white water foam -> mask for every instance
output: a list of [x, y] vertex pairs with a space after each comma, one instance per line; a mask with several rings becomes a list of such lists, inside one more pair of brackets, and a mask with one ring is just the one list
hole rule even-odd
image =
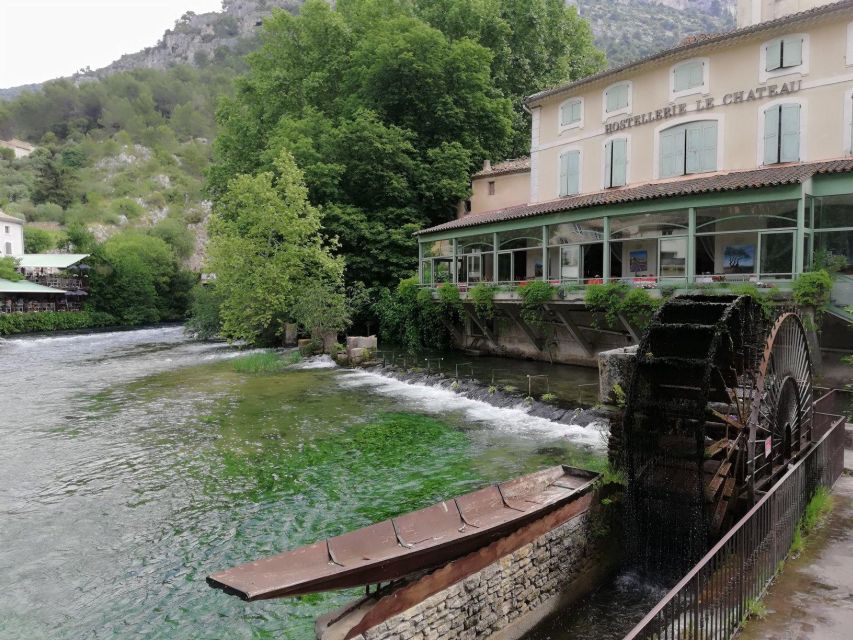
[[133, 329], [121, 331], [101, 332], [39, 337], [34, 338], [24, 336], [16, 338], [8, 338], [3, 340], [4, 346], [13, 346], [23, 348], [29, 348], [59, 343], [76, 342], [120, 341], [121, 337], [133, 342], [146, 338], [161, 340], [165, 338], [181, 338], [184, 334], [184, 327], [166, 327], [146, 329]]
[[486, 424], [493, 428], [536, 437], [564, 437], [575, 443], [599, 450], [606, 449], [607, 429], [603, 424], [593, 423], [585, 427], [578, 425], [560, 423], [530, 415], [523, 405], [511, 408], [503, 408], [459, 395], [449, 390], [417, 383], [411, 384], [370, 372], [353, 370], [343, 372], [337, 377], [340, 385], [349, 388], [365, 388], [395, 397], [426, 413], [441, 414], [450, 411], [460, 411], [468, 421]]
[[290, 366], [289, 369], [307, 370], [316, 369], [330, 369], [337, 368], [337, 365], [329, 355], [322, 355], [320, 356], [312, 357]]

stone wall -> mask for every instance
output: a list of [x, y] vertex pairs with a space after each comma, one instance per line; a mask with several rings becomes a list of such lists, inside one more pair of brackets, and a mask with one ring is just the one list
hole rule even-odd
[[612, 573], [619, 559], [618, 550], [603, 525], [600, 510], [592, 509], [583, 512], [498, 560], [397, 615], [355, 636], [355, 640], [458, 640], [475, 639], [512, 640], [520, 637], [549, 614], [594, 590]]
[[[545, 323], [538, 331], [542, 341], [542, 350], [533, 344], [521, 328], [509, 318], [501, 317], [496, 319], [492, 325], [497, 344], [492, 343], [489, 339], [482, 335], [475, 323], [468, 318], [463, 322], [461, 341], [457, 343], [459, 347], [499, 356], [538, 360], [583, 366], [598, 366], [595, 354], [588, 354], [563, 325], [551, 322]], [[582, 330], [593, 352], [597, 352], [631, 345], [632, 341], [627, 332], [613, 331], [598, 331]], [[574, 316], [579, 325], [589, 326], [593, 325], [592, 313], [574, 311]]]

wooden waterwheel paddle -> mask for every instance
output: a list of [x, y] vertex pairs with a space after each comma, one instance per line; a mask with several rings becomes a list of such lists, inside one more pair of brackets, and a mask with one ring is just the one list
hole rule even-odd
[[805, 331], [797, 314], [782, 313], [766, 335], [762, 309], [751, 297], [689, 295], [671, 299], [656, 313], [638, 349], [622, 419], [624, 465], [628, 476], [629, 539], [643, 569], [659, 574], [677, 572], [699, 559], [713, 539], [719, 537], [756, 500], [756, 493], [767, 489], [808, 445], [811, 438], [812, 410], [812, 371]]

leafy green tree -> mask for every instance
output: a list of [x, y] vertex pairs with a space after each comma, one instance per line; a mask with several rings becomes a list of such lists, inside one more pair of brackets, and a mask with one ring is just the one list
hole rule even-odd
[[94, 236], [84, 225], [77, 223], [73, 223], [67, 227], [64, 234], [64, 238], [60, 245], [65, 251], [80, 253], [90, 253], [96, 248], [96, 241]]
[[97, 310], [109, 313], [123, 323], [132, 325], [156, 322], [181, 316], [183, 309], [177, 308], [174, 299], [176, 278], [179, 270], [175, 256], [170, 247], [161, 239], [130, 231], [113, 236], [97, 248], [93, 254], [96, 265], [90, 276], [90, 301]]
[[220, 309], [222, 302], [215, 284], [199, 284], [194, 287], [191, 293], [191, 300], [187, 328], [196, 335], [198, 339], [207, 340], [219, 336], [221, 329]]
[[15, 258], [8, 257], [0, 257], [0, 279], [3, 279], [13, 281], [18, 281], [23, 279], [23, 277], [17, 270], [18, 262]]
[[27, 226], [24, 230], [24, 251], [27, 253], [43, 253], [54, 247], [54, 239], [50, 232], [36, 227]]
[[[264, 172], [254, 176], [241, 175], [232, 179], [214, 211], [210, 225], [210, 239], [208, 247], [208, 270], [216, 276], [216, 289], [222, 300], [220, 311], [223, 336], [231, 340], [244, 340], [251, 344], [276, 344], [283, 337], [286, 323], [311, 315], [297, 312], [297, 303], [302, 296], [318, 296], [320, 291], [338, 292], [342, 284], [343, 260], [332, 256], [333, 245], [323, 241], [320, 212], [308, 202], [302, 174], [290, 154], [284, 152], [274, 163], [274, 172]], [[338, 321], [330, 316], [326, 322]]]
[[32, 202], [37, 203], [52, 202], [64, 208], [71, 204], [75, 197], [75, 188], [78, 179], [73, 167], [66, 164], [59, 148], [52, 143], [38, 148], [34, 154], [33, 162], [36, 170], [36, 176], [32, 194]]

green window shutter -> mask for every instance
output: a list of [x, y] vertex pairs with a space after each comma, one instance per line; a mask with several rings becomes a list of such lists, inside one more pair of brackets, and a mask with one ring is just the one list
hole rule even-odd
[[684, 174], [684, 151], [685, 129], [682, 125], [661, 132], [660, 145], [660, 177], [663, 178]]
[[704, 83], [704, 62], [696, 62], [690, 66], [690, 73], [689, 86], [692, 88], [702, 86]]
[[674, 76], [674, 89], [676, 92], [683, 91], [690, 88], [690, 72], [689, 65], [681, 65], [675, 69]]
[[560, 172], [559, 191], [559, 195], [563, 196], [567, 195], [568, 189], [568, 153], [564, 153], [560, 155]]
[[694, 173], [698, 173], [702, 171], [702, 149], [703, 133], [700, 123], [692, 123], [686, 126], [686, 148], [685, 173], [689, 174]]
[[704, 63], [697, 61], [681, 65], [674, 70], [674, 90], [677, 92], [701, 86], [704, 82]]
[[561, 126], [566, 126], [580, 121], [581, 117], [581, 102], [578, 100], [563, 103], [560, 108], [560, 120]]
[[775, 40], [766, 46], [766, 71], [773, 71], [781, 68], [782, 64], [781, 58], [782, 58], [782, 40]]
[[717, 171], [717, 146], [718, 142], [717, 121], [707, 121], [703, 123], [702, 130], [701, 172]]
[[606, 111], [609, 112], [613, 111], [617, 109], [616, 104], [617, 104], [616, 87], [609, 89], [606, 93]]
[[613, 143], [614, 142], [610, 141], [605, 144], [604, 153], [605, 157], [604, 178], [604, 187], [608, 188], [613, 186], [612, 175], [612, 165]]
[[606, 96], [606, 111], [609, 112], [624, 108], [628, 106], [628, 101], [629, 93], [627, 84], [621, 84], [607, 89]]
[[802, 52], [803, 42], [802, 38], [787, 38], [782, 41], [782, 46], [781, 67], [786, 68], [795, 67], [802, 64]]
[[614, 140], [610, 143], [611, 149], [611, 165], [609, 174], [610, 180], [610, 187], [624, 186], [626, 184], [627, 166], [627, 140], [623, 138]]
[[712, 171], [716, 170], [717, 143], [717, 121], [702, 121], [686, 125], [686, 149], [685, 170], [687, 174]]
[[765, 110], [764, 135], [764, 164], [774, 164], [779, 162], [779, 138], [780, 106], [775, 106]]
[[800, 104], [785, 104], [781, 105], [780, 114], [781, 121], [780, 130], [780, 162], [795, 162], [800, 160]]
[[580, 155], [580, 151], [571, 151], [566, 154], [567, 160], [567, 171], [566, 190], [565, 195], [574, 195], [579, 193]]
[[580, 100], [571, 103], [571, 118], [570, 122], [580, 122], [582, 115], [582, 104]]

